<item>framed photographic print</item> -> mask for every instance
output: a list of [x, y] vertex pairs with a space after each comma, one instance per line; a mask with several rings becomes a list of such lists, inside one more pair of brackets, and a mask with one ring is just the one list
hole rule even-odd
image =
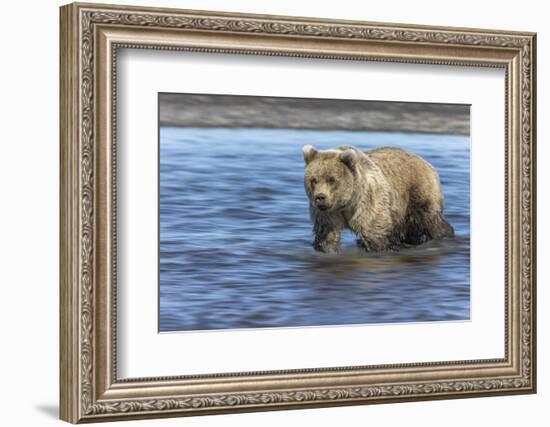
[[527, 393], [536, 391], [536, 330], [535, 33], [451, 28], [76, 3], [61, 7], [61, 322], [61, 419], [74, 423], [84, 422]]

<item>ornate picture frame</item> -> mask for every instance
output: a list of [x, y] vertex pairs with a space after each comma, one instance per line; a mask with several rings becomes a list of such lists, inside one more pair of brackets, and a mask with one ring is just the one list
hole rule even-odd
[[[61, 7], [60, 118], [61, 155], [60, 256], [60, 418], [71, 423], [238, 412], [531, 393], [536, 392], [536, 131], [535, 127], [536, 35], [532, 33], [314, 19], [76, 3]], [[506, 188], [505, 237], [505, 357], [500, 359], [346, 367], [172, 377], [117, 379], [116, 290], [117, 246], [116, 223], [116, 61], [119, 48], [165, 50], [370, 61], [497, 67], [505, 70], [506, 139], [505, 184]]]

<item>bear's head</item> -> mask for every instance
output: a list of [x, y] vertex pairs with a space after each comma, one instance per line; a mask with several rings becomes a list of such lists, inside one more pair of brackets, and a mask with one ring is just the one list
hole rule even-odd
[[352, 147], [340, 147], [334, 150], [317, 150], [311, 145], [307, 145], [303, 147], [304, 160], [306, 164], [304, 180], [305, 189], [312, 206], [322, 212], [328, 212], [341, 209], [347, 206], [352, 199], [354, 194], [354, 184], [357, 173], [360, 152], [356, 149]]

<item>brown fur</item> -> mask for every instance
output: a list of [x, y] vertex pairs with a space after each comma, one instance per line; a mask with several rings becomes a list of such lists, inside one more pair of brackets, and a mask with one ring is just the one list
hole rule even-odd
[[317, 151], [313, 146], [304, 146], [304, 156], [306, 167], [304, 181], [305, 189], [310, 201], [310, 215], [314, 225], [314, 249], [324, 252], [334, 252], [339, 250], [342, 229], [351, 229], [357, 236], [359, 244], [367, 251], [381, 251], [398, 248], [404, 245], [416, 245], [429, 240], [454, 236], [454, 230], [443, 217], [444, 201], [437, 172], [430, 164], [417, 155], [395, 148], [386, 147], [364, 152], [352, 147], [339, 147], [335, 150]]

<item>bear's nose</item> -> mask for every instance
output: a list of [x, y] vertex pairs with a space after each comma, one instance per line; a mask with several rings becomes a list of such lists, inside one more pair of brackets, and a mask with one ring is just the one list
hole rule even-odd
[[321, 203], [325, 201], [326, 199], [326, 195], [322, 193], [318, 193], [320, 194], [315, 195], [315, 202], [317, 203]]

